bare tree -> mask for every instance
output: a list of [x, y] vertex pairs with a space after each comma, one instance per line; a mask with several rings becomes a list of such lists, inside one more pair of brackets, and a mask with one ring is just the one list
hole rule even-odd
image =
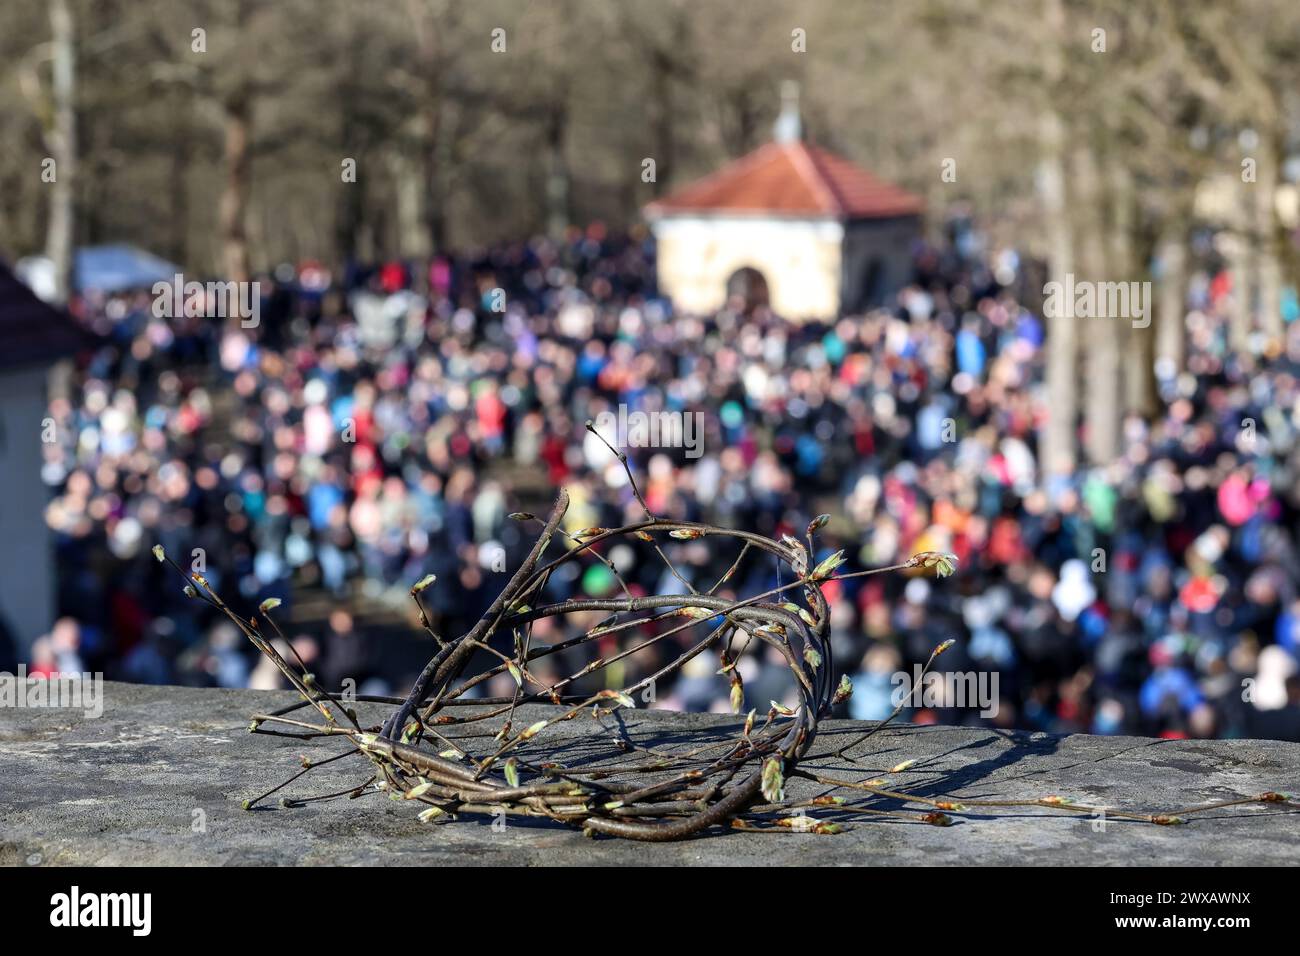
[[75, 217], [74, 192], [77, 158], [76, 119], [76, 65], [75, 30], [73, 16], [68, 0], [52, 0], [49, 10], [53, 50], [52, 61], [53, 69], [51, 122], [46, 131], [46, 139], [54, 164], [54, 181], [50, 184], [49, 205], [49, 222], [46, 240], [46, 254], [53, 263], [56, 301], [65, 302], [70, 294], [75, 236]]
[[[1063, 69], [1063, 52], [1061, 48], [1065, 20], [1062, 0], [1049, 0], [1038, 39], [1046, 96], [1038, 119], [1040, 152], [1037, 185], [1047, 239], [1049, 274], [1061, 281], [1074, 270], [1075, 247], [1069, 220], [1069, 205], [1066, 193], [1066, 125], [1054, 94], [1061, 88]], [[1069, 312], [1058, 310], [1057, 314], [1047, 317], [1047, 363], [1046, 376], [1048, 419], [1040, 444], [1039, 461], [1044, 475], [1072, 468], [1075, 458], [1075, 426], [1077, 415], [1077, 339], [1074, 321]]]

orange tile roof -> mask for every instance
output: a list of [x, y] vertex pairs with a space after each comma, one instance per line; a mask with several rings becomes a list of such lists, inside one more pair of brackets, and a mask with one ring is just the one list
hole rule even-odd
[[712, 212], [763, 213], [791, 216], [827, 217], [840, 219], [879, 218], [917, 214], [922, 208], [921, 198], [878, 178], [844, 158], [797, 140], [791, 143], [772, 142], [728, 164], [712, 174], [645, 206], [647, 217], [685, 213]]

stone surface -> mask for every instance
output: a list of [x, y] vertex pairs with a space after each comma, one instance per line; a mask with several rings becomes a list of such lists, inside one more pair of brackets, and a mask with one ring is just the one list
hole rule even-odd
[[[961, 815], [947, 828], [882, 817], [843, 817], [845, 834], [745, 833], [717, 828], [711, 835], [681, 843], [648, 845], [609, 839], [586, 839], [577, 831], [548, 821], [512, 817], [503, 832], [470, 815], [447, 825], [420, 824], [413, 807], [376, 794], [281, 810], [273, 797], [263, 810], [243, 811], [240, 804], [293, 774], [299, 755], [344, 749], [248, 733], [249, 716], [294, 700], [293, 694], [169, 688], [106, 683], [104, 715], [95, 720], [71, 709], [0, 709], [0, 864], [407, 864], [460, 866], [482, 864], [1072, 864], [1105, 865], [1194, 864], [1283, 864], [1300, 862], [1300, 811], [1262, 804], [1194, 814], [1187, 826], [1165, 827], [1110, 819], [1100, 832], [1094, 820], [1038, 808], [1016, 808]], [[916, 758], [914, 767], [890, 779], [926, 795], [953, 794], [970, 799], [1017, 799], [1059, 794], [1081, 801], [1154, 811], [1275, 790], [1294, 795], [1300, 783], [1300, 745], [1273, 741], [1218, 742], [1014, 734], [979, 728], [892, 726], [871, 738], [857, 764], [828, 754], [860, 734], [865, 725], [835, 720], [825, 725], [809, 766], [845, 779], [867, 780], [905, 759]], [[636, 711], [625, 718], [629, 733], [639, 742], [706, 741], [737, 726], [731, 718]], [[317, 769], [284, 791], [301, 796], [358, 784], [367, 774], [357, 758]], [[826, 791], [816, 784], [792, 780], [787, 791], [792, 800]], [[590, 733], [589, 719], [557, 725], [566, 734]]]

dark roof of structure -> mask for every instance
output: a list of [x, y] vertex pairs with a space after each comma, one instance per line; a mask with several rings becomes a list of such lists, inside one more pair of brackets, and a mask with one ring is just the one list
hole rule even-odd
[[6, 265], [0, 262], [0, 369], [36, 364], [48, 364], [86, 347], [90, 340], [67, 313], [44, 302], [22, 283]]

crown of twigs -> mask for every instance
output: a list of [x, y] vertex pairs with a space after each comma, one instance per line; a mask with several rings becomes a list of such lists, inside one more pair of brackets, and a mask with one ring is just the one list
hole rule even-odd
[[[524, 562], [474, 628], [447, 641], [433, 631], [420, 595], [436, 582], [430, 574], [410, 588], [422, 626], [439, 646], [404, 699], [362, 695], [346, 699], [319, 686], [270, 614], [280, 601], [266, 600], [248, 620], [233, 611], [200, 575], [186, 572], [156, 546], [153, 554], [183, 575], [186, 593], [223, 613], [268, 657], [303, 698], [297, 704], [252, 718], [252, 732], [320, 741], [344, 737], [349, 748], [320, 760], [303, 759], [304, 770], [244, 805], [248, 809], [314, 768], [346, 757], [368, 761], [370, 777], [340, 792], [281, 802], [288, 805], [377, 791], [425, 805], [421, 820], [451, 820], [462, 814], [521, 814], [551, 818], [595, 833], [649, 841], [679, 840], [720, 824], [748, 830], [757, 809], [834, 805], [838, 811], [905, 816], [920, 822], [947, 826], [950, 813], [976, 806], [1040, 806], [1082, 814], [1101, 810], [1054, 796], [1024, 801], [962, 801], [910, 795], [879, 780], [854, 783], [799, 769], [823, 719], [853, 691], [847, 676], [834, 684], [825, 583], [892, 571], [947, 577], [957, 569], [955, 556], [926, 551], [889, 567], [841, 574], [843, 551], [811, 565], [815, 537], [830, 518], [822, 514], [808, 525], [804, 541], [785, 534], [780, 540], [745, 531], [655, 517], [639, 490], [625, 455], [606, 443], [622, 464], [645, 519], [617, 528], [587, 528], [569, 535], [560, 528], [570, 500], [562, 490], [546, 520], [521, 512], [511, 518], [541, 523], [541, 533]], [[733, 711], [742, 712], [745, 690], [737, 663], [748, 650], [765, 646], [774, 649], [793, 675], [799, 701], [793, 709], [773, 703], [763, 716], [750, 709], [735, 738], [672, 751], [635, 745], [604, 719], [635, 704], [635, 696], [705, 652], [716, 652], [730, 684]], [[630, 539], [653, 549], [687, 591], [683, 594], [634, 596], [599, 546], [617, 539]], [[664, 539], [738, 543], [737, 559], [713, 586], [701, 593], [680, 573], [663, 547]], [[534, 606], [560, 566], [583, 559], [605, 563], [623, 589], [621, 597], [581, 598]], [[610, 683], [614, 665], [688, 630], [698, 635], [675, 659], [627, 686], [575, 694], [598, 673]], [[789, 582], [748, 598], [718, 596], [751, 553], [768, 554], [791, 572]], [[532, 671], [535, 662], [554, 654], [648, 631], [651, 635], [607, 657], [594, 656], [574, 673], [549, 683]], [[921, 814], [846, 805], [843, 798], [825, 796], [800, 804], [786, 803], [785, 780], [795, 775], [864, 795], [864, 799], [918, 804], [930, 809]], [[572, 639], [537, 646], [532, 639], [534, 621], [595, 610], [607, 615], [597, 626]], [[608, 759], [593, 759], [589, 737], [579, 744], [546, 732], [574, 718], [597, 720]], [[1287, 802], [1277, 793], [1168, 813], [1142, 814], [1106, 810], [1111, 817], [1179, 823], [1188, 812], [1250, 802]], [[472, 697], [476, 687], [504, 672], [515, 679], [511, 697]], [[513, 719], [523, 704], [559, 705], [560, 712], [517, 729]], [[776, 821], [778, 825], [824, 833], [839, 832], [839, 823], [811, 820], [801, 815]], [[393, 706], [381, 724], [362, 726], [354, 701]], [[892, 714], [839, 752], [840, 757], [885, 726], [909, 704], [904, 699]], [[308, 706], [320, 714], [323, 724], [289, 716]], [[298, 659], [295, 667], [272, 645], [274, 636]], [[921, 674], [953, 643], [950, 639], [934, 649]], [[466, 678], [470, 663], [487, 657], [488, 666]], [[568, 542], [561, 554], [545, 559], [557, 538]], [[493, 732], [472, 734], [475, 724]], [[891, 769], [902, 774], [912, 760]]]

